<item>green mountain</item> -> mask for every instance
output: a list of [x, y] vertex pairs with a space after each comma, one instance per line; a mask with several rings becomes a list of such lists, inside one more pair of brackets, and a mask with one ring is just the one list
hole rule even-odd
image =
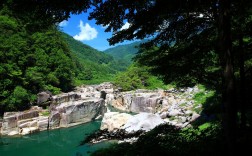
[[112, 58], [112, 60], [113, 60], [112, 56], [105, 54], [87, 45], [82, 43], [82, 42], [76, 40], [71, 36], [65, 33], [62, 33], [62, 35], [68, 44], [71, 51], [76, 54], [77, 57], [81, 60], [88, 60], [92, 62], [94, 62], [100, 64], [104, 63], [106, 64], [110, 62]]
[[76, 80], [76, 85], [85, 83], [86, 84], [91, 84], [100, 83], [106, 81], [111, 81], [116, 73], [119, 71], [122, 71], [126, 69], [126, 64], [115, 59], [111, 55], [104, 53], [101, 52], [89, 46], [84, 44], [81, 42], [76, 40], [71, 36], [62, 32], [63, 37], [67, 43], [69, 48], [72, 53], [73, 57], [79, 61], [76, 62], [79, 62], [78, 69], [79, 69], [78, 74], [75, 80]]
[[138, 51], [138, 46], [142, 43], [146, 41], [144, 40], [142, 41], [138, 41], [130, 44], [115, 46], [117, 47], [110, 48], [102, 52], [104, 52], [104, 53], [112, 55], [115, 59], [123, 61], [128, 65], [130, 65], [132, 63], [132, 59], [136, 54]]
[[[36, 100], [36, 94], [41, 91], [48, 90], [55, 94], [56, 94], [62, 91], [66, 92], [74, 88], [75, 78], [78, 73], [79, 68], [77, 68], [80, 64], [72, 54], [66, 43], [62, 38], [61, 35], [55, 26], [53, 26], [43, 29], [35, 30], [25, 27], [26, 22], [16, 17], [14, 13], [12, 13], [10, 9], [6, 8], [0, 9], [0, 76], [0, 116], [7, 111], [18, 111], [28, 109]], [[29, 15], [24, 17], [29, 18]]]

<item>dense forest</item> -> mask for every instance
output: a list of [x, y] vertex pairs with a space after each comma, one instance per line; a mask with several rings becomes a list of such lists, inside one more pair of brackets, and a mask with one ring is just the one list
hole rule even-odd
[[[92, 11], [89, 18], [97, 20], [97, 24], [105, 25], [109, 25], [106, 30], [115, 32], [109, 41], [112, 45], [126, 40], [139, 39], [152, 37], [151, 40], [141, 45], [141, 49], [136, 59], [140, 64], [148, 66], [152, 72], [162, 78], [165, 83], [173, 83], [179, 86], [188, 86], [200, 83], [216, 90], [217, 101], [214, 102], [222, 108], [218, 120], [223, 131], [222, 137], [223, 142], [216, 141], [221, 137], [207, 139], [207, 136], [203, 137], [207, 146], [212, 152], [197, 150], [198, 155], [204, 154], [215, 155], [218, 148], [214, 146], [219, 144], [219, 147], [223, 147], [218, 154], [234, 155], [238, 152], [241, 153], [245, 150], [249, 151], [248, 147], [251, 145], [251, 127], [251, 99], [249, 99], [249, 91], [252, 87], [251, 74], [251, 26], [252, 2], [247, 0], [239, 1], [224, 0], [220, 1], [215, 0], [205, 1], [194, 0], [190, 1], [181, 0], [171, 1], [163, 1], [159, 0], [151, 1], [132, 1], [108, 0], [106, 1], [98, 1], [93, 12]], [[197, 127], [191, 132], [178, 132], [178, 134], [188, 136], [188, 138], [181, 137], [182, 140], [175, 140], [168, 134], [173, 131], [175, 136], [178, 131], [172, 129], [162, 132], [166, 128], [165, 126], [151, 132], [148, 137], [141, 137], [134, 145], [125, 144], [117, 146], [112, 150], [108, 150], [107, 153], [130, 155], [139, 155], [170, 154], [183, 155], [183, 151], [193, 152], [193, 142], [199, 141], [201, 145], [200, 138], [189, 137], [192, 132], [201, 133], [197, 131]], [[120, 29], [126, 20], [130, 24], [129, 28], [124, 30]], [[183, 143], [191, 145], [189, 149], [179, 146]], [[152, 150], [151, 145], [155, 146], [158, 150]], [[174, 146], [167, 147], [172, 143], [168, 141], [172, 141]], [[117, 12], [117, 14], [112, 16], [113, 12]], [[150, 139], [153, 141], [145, 144]], [[134, 150], [123, 150], [124, 148]]]
[[128, 67], [128, 65], [124, 59], [122, 60], [114, 59], [113, 56], [103, 53], [89, 46], [84, 44], [79, 41], [77, 41], [67, 34], [63, 33], [61, 33], [69, 48], [72, 53], [76, 59], [78, 60], [74, 61], [79, 63], [77, 77], [76, 75], [75, 81], [75, 85], [86, 84], [96, 84], [107, 81], [113, 81], [113, 80], [115, 76], [118, 72], [123, 71]]
[[[164, 87], [164, 84], [173, 84], [179, 87], [192, 86], [200, 83], [214, 91], [214, 95], [205, 101], [207, 107], [202, 108], [212, 110], [205, 114], [203, 109], [204, 120], [190, 128], [181, 130], [167, 125], [162, 125], [142, 136], [133, 144], [126, 143], [113, 146], [95, 153], [95, 155], [184, 155], [189, 153], [193, 155], [215, 155], [220, 154], [231, 155], [247, 153], [252, 144], [251, 126], [252, 122], [252, 108], [250, 94], [252, 87], [252, 28], [252, 0], [220, 0], [211, 0], [207, 1], [195, 0], [173, 0], [169, 1], [159, 0], [130, 0], [126, 1], [118, 0], [101, 0], [47, 1], [27, 0], [23, 3], [17, 0], [2, 0], [0, 4], [0, 59], [1, 63], [0, 70], [0, 112], [22, 110], [31, 106], [36, 98], [36, 93], [42, 90], [48, 90], [54, 93], [71, 90], [76, 84], [100, 82], [109, 79], [119, 71], [128, 70], [116, 76], [115, 82], [125, 90], [140, 88]], [[111, 45], [128, 40], [151, 38], [148, 42], [141, 44], [139, 53], [134, 58], [134, 63], [128, 67], [130, 61], [115, 60], [110, 56], [96, 51], [92, 48], [75, 41], [67, 35], [58, 31], [57, 24], [70, 17], [70, 14], [79, 14], [87, 11], [89, 7], [93, 7], [88, 18], [96, 20], [96, 24], [108, 26], [105, 31], [113, 31], [113, 36], [108, 40]], [[126, 20], [130, 24], [129, 28], [121, 30]], [[134, 57], [130, 55], [125, 58]]]
[[104, 51], [103, 51], [104, 53], [112, 55], [115, 59], [120, 60], [122, 62], [127, 63], [125, 64], [130, 65], [132, 62], [132, 58], [135, 57], [135, 56], [139, 50], [140, 44], [145, 42], [145, 40], [141, 41], [137, 41], [130, 44], [125, 45], [121, 45], [111, 48], [107, 49]]
[[[72, 90], [75, 86], [83, 84], [96, 84], [107, 81], [114, 81], [116, 74], [125, 70], [131, 64], [131, 60], [138, 50], [135, 46], [139, 46], [140, 42], [138, 42], [128, 45], [122, 46], [120, 47], [125, 49], [120, 60], [117, 56], [118, 54], [109, 55], [99, 51], [74, 39], [70, 36], [60, 31], [56, 23], [52, 23], [49, 27], [38, 28], [37, 25], [40, 25], [39, 21], [33, 22], [29, 21], [29, 27], [25, 27], [30, 16], [25, 14], [26, 18], [17, 16], [15, 10], [6, 4], [1, 7], [0, 17], [1, 19], [0, 25], [1, 37], [1, 77], [1, 87], [0, 106], [1, 114], [6, 111], [14, 111], [27, 109], [32, 105], [36, 104], [36, 95], [38, 92], [47, 90], [55, 94]], [[121, 83], [117, 84], [121, 85], [125, 90], [129, 90], [130, 88]], [[144, 88], [147, 85], [135, 84], [136, 86]], [[124, 74], [119, 74], [116, 82], [120, 82], [120, 77]], [[31, 27], [36, 28], [36, 30], [31, 29]], [[141, 81], [139, 77], [137, 81]], [[114, 49], [110, 49], [112, 52]]]
[[144, 40], [142, 41], [137, 41], [129, 44], [121, 45], [105, 50], [104, 53], [108, 54], [114, 57], [114, 59], [118, 61], [123, 67], [127, 67], [127, 69], [117, 73], [114, 78], [113, 81], [115, 85], [119, 87], [124, 91], [126, 91], [138, 89], [156, 89], [161, 88], [166, 89], [167, 85], [163, 83], [163, 81], [158, 76], [154, 76], [150, 71], [150, 69], [148, 66], [139, 64], [134, 58], [135, 58], [140, 49], [140, 45], [148, 40]]
[[0, 68], [0, 114], [6, 111], [18, 111], [28, 109], [31, 105], [36, 105], [37, 93], [47, 90], [55, 94], [72, 90], [76, 85], [100, 83], [106, 81], [112, 81], [117, 72], [125, 70], [128, 65], [122, 61], [115, 60], [112, 56], [106, 54], [98, 51], [93, 48], [73, 39], [72, 37], [60, 31], [56, 21], [56, 23], [48, 23], [48, 25], [44, 27], [37, 27], [43, 24], [44, 21], [33, 20], [33, 15], [20, 12], [19, 10], [14, 10], [12, 7], [12, 2], [10, 1], [1, 5], [0, 12], [0, 33], [1, 31], [0, 59], [1, 63]]
[[36, 94], [42, 90], [49, 90], [56, 94], [60, 91], [67, 91], [73, 88], [74, 82], [74, 78], [77, 73], [77, 63], [74, 59], [66, 43], [61, 39], [61, 35], [55, 26], [51, 26], [45, 29], [33, 31], [25, 27], [26, 24], [24, 20], [20, 19], [15, 14], [8, 6], [1, 6], [0, 17], [1, 18], [0, 23], [1, 38], [0, 53], [1, 64], [0, 69], [1, 74], [0, 82], [0, 108], [1, 112], [6, 111], [20, 110], [27, 109], [36, 98]]

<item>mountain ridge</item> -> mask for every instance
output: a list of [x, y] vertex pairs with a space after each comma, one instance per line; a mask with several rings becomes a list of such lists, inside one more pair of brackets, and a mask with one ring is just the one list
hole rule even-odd
[[115, 47], [104, 50], [103, 53], [109, 54], [114, 57], [114, 58], [122, 61], [122, 60], [129, 65], [132, 63], [132, 58], [137, 54], [138, 50], [138, 48], [137, 47], [142, 43], [146, 42], [146, 40], [141, 40], [143, 41], [138, 41], [128, 44], [123, 45], [119, 45]]
[[119, 60], [112, 58], [114, 57], [110, 55], [102, 52], [92, 47], [74, 39], [73, 37], [63, 32], [61, 32], [62, 36], [66, 42], [70, 50], [74, 56], [72, 56], [80, 62], [80, 67], [79, 73], [76, 79], [77, 85], [82, 84], [91, 84], [100, 83], [106, 81], [112, 81], [115, 74], [120, 71], [124, 71], [126, 69], [126, 65], [122, 62], [118, 61]]

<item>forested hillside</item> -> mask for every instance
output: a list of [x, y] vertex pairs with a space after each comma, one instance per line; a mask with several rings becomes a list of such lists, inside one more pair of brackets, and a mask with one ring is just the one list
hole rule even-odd
[[[202, 84], [204, 91], [191, 95], [195, 100], [195, 104], [203, 107], [201, 113], [195, 108], [197, 118], [194, 112], [187, 112], [192, 108], [185, 103], [180, 103], [178, 107], [184, 106], [188, 108], [183, 112], [195, 117], [190, 126], [182, 129], [168, 125], [162, 125], [140, 136], [138, 140], [131, 144], [127, 142], [113, 146], [102, 151], [97, 151], [98, 155], [221, 155], [244, 155], [250, 152], [252, 144], [252, 101], [250, 97], [252, 86], [252, 0], [246, 0], [212, 0], [208, 1], [196, 0], [182, 0], [178, 1], [152, 0], [125, 1], [121, 0], [78, 0], [74, 1], [64, 0], [59, 1], [37, 0], [0, 0], [0, 7], [0, 114], [6, 111], [21, 111], [35, 104], [37, 92], [44, 90], [48, 90], [54, 93], [64, 92], [70, 90], [76, 85], [84, 83], [99, 83], [103, 81], [113, 80], [118, 71], [122, 71], [128, 66], [126, 72], [119, 73], [115, 79], [116, 84], [126, 90], [141, 88], [164, 87], [157, 78], [161, 78], [166, 84], [171, 83], [178, 87], [187, 87]], [[140, 40], [152, 37], [149, 41], [141, 45], [140, 51], [135, 59], [135, 63], [131, 65], [131, 58], [136, 54], [135, 43], [127, 47], [119, 46], [104, 52], [113, 55], [114, 59], [110, 56], [100, 53], [92, 48], [74, 40], [69, 36], [58, 31], [57, 25], [64, 20], [75, 14], [82, 14], [83, 12], [89, 14], [88, 20], [95, 20], [95, 24], [105, 27], [105, 32], [112, 32], [112, 36], [108, 39], [110, 46], [128, 40]], [[168, 101], [159, 100], [161, 105], [167, 105], [167, 110], [171, 108]], [[184, 91], [175, 89], [165, 92], [169, 97], [170, 93]], [[174, 113], [173, 117], [180, 116], [180, 113]], [[166, 118], [173, 115], [165, 113]], [[128, 24], [126, 30], [124, 24]], [[182, 120], [188, 121], [188, 117]], [[153, 77], [150, 73], [158, 76]]]
[[110, 48], [102, 52], [104, 52], [104, 53], [112, 55], [115, 59], [121, 60], [121, 61], [126, 63], [128, 65], [132, 63], [132, 59], [136, 54], [138, 51], [139, 45], [144, 42], [146, 41], [144, 40], [142, 41], [138, 41], [130, 44], [115, 46], [117, 47]]
[[168, 86], [164, 84], [162, 80], [152, 74], [151, 75], [150, 69], [149, 67], [141, 65], [138, 64], [140, 63], [134, 62], [127, 68], [127, 70], [126, 71], [119, 73], [116, 75], [114, 83], [124, 91], [126, 91], [138, 89], [157, 89], [161, 88], [166, 89], [167, 87]]
[[5, 5], [0, 11], [0, 31], [1, 35], [0, 40], [0, 63], [1, 61], [0, 70], [0, 108], [1, 112], [8, 111], [20, 110], [28, 108], [36, 99], [36, 94], [42, 90], [49, 90], [55, 93], [62, 91], [68, 91], [74, 86], [74, 78], [77, 73], [77, 63], [73, 59], [70, 51], [66, 43], [61, 39], [61, 35], [53, 25], [45, 29], [40, 29], [35, 31], [25, 28], [26, 22], [15, 15], [16, 14]]
[[75, 80], [76, 80], [77, 85], [80, 84], [91, 84], [100, 83], [106, 81], [111, 81], [116, 73], [119, 71], [122, 71], [126, 69], [126, 64], [115, 59], [110, 55], [101, 52], [89, 46], [84, 44], [81, 42], [74, 39], [70, 36], [68, 34], [62, 33], [62, 35], [68, 46], [69, 46], [70, 50], [77, 59], [79, 63], [78, 74]]
[[114, 57], [114, 59], [122, 63], [127, 67], [127, 69], [117, 74], [114, 80], [114, 84], [121, 88], [125, 91], [129, 90], [140, 89], [149, 89], [166, 88], [166, 86], [162, 81], [161, 79], [156, 76], [155, 76], [150, 72], [150, 68], [149, 67], [140, 65], [137, 61], [134, 60], [135, 55], [136, 56], [140, 49], [140, 45], [148, 40], [144, 40], [140, 41], [137, 41], [130, 44], [121, 45], [105, 50], [104, 53], [108, 54]]
[[21, 12], [12, 8], [12, 2], [9, 1], [0, 6], [0, 31], [1, 35], [0, 40], [0, 96], [0, 114], [6, 111], [15, 111], [27, 109], [32, 105], [36, 104], [37, 93], [41, 91], [47, 90], [55, 94], [68, 91], [77, 85], [91, 83], [98, 83], [111, 80], [117, 72], [125, 69], [126, 65], [118, 61], [114, 60], [112, 56], [100, 52], [80, 42], [75, 40], [70, 36], [59, 31], [55, 21], [53, 23], [51, 17], [44, 17], [49, 21], [38, 20], [34, 20], [34, 15], [26, 12]]

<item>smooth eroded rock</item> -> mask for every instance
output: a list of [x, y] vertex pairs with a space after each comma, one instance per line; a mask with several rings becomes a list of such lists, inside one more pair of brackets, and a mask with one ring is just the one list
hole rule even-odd
[[92, 98], [90, 99], [84, 99], [76, 101], [71, 101], [63, 103], [60, 104], [53, 107], [52, 110], [50, 118], [49, 117], [50, 128], [63, 127], [67, 127], [76, 124], [84, 123], [93, 120], [100, 115], [102, 115], [103, 116], [106, 111], [106, 109], [104, 99], [98, 98]]
[[155, 114], [149, 113], [140, 113], [136, 115], [135, 115], [128, 120], [127, 122], [123, 127], [127, 132], [131, 132], [140, 130], [149, 131], [159, 125], [165, 123], [160, 117], [160, 116]]
[[107, 114], [106, 112], [103, 118], [101, 125], [101, 130], [108, 129], [108, 131], [113, 131], [115, 129], [121, 129], [126, 123], [129, 119], [130, 117], [131, 119], [132, 115], [126, 113], [112, 112], [108, 112]]

